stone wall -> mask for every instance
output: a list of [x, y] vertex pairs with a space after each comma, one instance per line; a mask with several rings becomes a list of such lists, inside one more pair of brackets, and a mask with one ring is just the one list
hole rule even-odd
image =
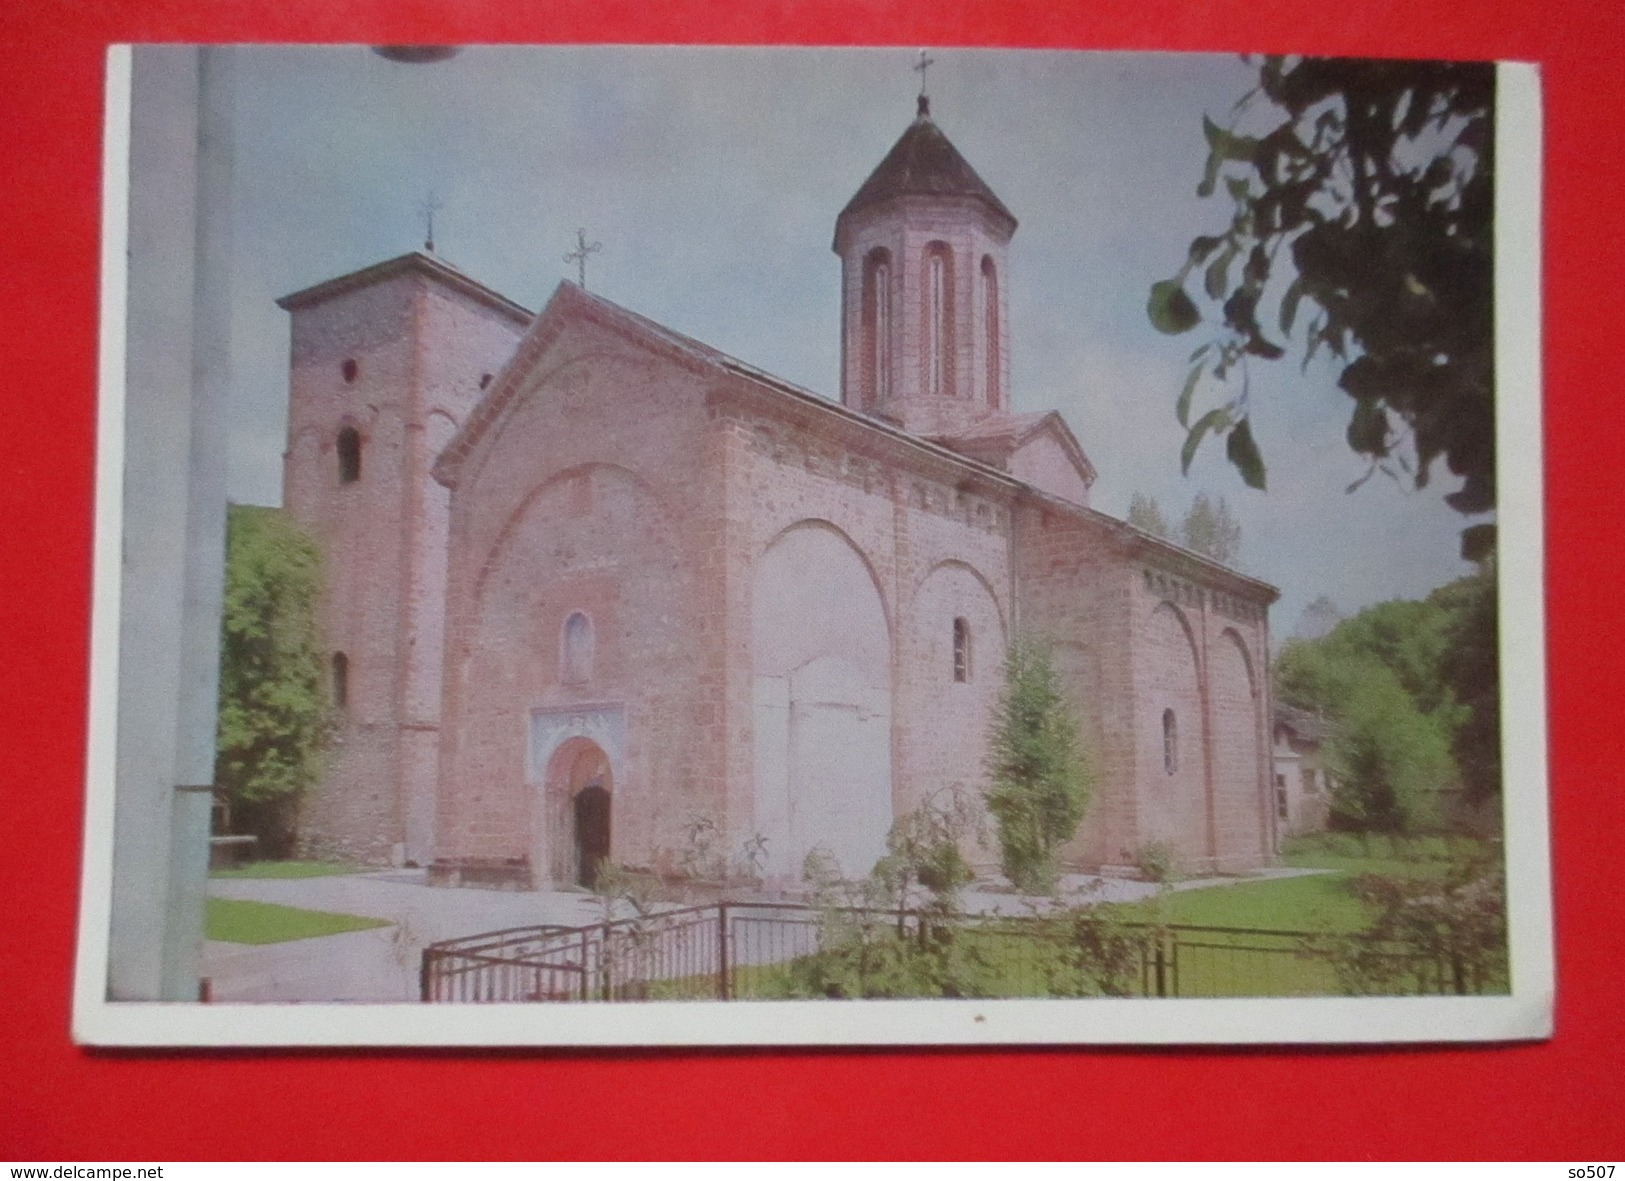
[[[438, 284], [431, 275], [409, 265], [389, 271], [384, 277], [293, 308], [288, 447], [284, 460], [284, 506], [317, 539], [326, 561], [321, 623], [329, 650], [348, 657], [348, 702], [341, 711], [328, 771], [301, 808], [300, 841], [308, 854], [377, 863], [426, 858], [434, 775], [445, 567], [445, 495], [428, 477], [433, 455], [480, 395], [482, 375], [498, 370], [511, 352], [520, 328], [514, 317]], [[340, 432], [350, 427], [360, 435], [360, 474], [352, 483], [341, 479], [337, 448]]]

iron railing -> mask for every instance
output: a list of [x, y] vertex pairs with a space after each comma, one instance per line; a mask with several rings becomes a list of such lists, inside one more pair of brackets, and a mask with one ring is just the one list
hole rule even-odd
[[[1092, 927], [1087, 912], [1053, 916], [937, 915], [915, 911], [829, 910], [796, 903], [724, 902], [682, 907], [577, 927], [543, 925], [503, 930], [432, 944], [421, 954], [420, 995], [424, 1002], [493, 1002], [754, 999], [818, 995], [796, 971], [823, 954], [844, 954], [861, 978], [864, 946], [891, 940], [923, 946], [931, 940], [960, 940], [993, 969], [978, 995], [1019, 996], [1113, 995], [1155, 997], [1323, 996], [1344, 993], [1332, 953], [1310, 932], [1104, 920]], [[1433, 994], [1478, 991], [1484, 984], [1449, 964], [1396, 949], [1389, 954], [1395, 993]]]

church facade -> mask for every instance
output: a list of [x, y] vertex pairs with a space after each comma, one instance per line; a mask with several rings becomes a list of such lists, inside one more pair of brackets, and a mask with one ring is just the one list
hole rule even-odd
[[1186, 872], [1246, 871], [1271, 861], [1275, 846], [1267, 672], [1269, 587], [1089, 507], [1095, 469], [1060, 414], [1011, 411], [1007, 251], [1017, 220], [935, 125], [923, 98], [918, 116], [835, 221], [842, 288], [842, 389], [839, 403], [793, 386], [566, 282], [535, 316], [429, 253], [410, 254], [290, 295], [292, 362], [284, 508], [319, 539], [329, 562], [323, 615], [341, 724], [326, 777], [305, 803], [300, 832], [309, 851], [369, 861], [427, 865], [434, 882], [543, 888], [589, 882], [604, 858], [671, 872], [701, 828], [736, 860], [748, 847], [769, 879], [795, 880], [809, 851], [827, 850], [852, 877], [868, 872], [895, 817], [956, 792], [977, 799], [1006, 645], [1018, 632], [1049, 644], [1098, 777], [1093, 803], [1064, 860], [1079, 869], [1132, 863], [1147, 846], [1162, 846]]

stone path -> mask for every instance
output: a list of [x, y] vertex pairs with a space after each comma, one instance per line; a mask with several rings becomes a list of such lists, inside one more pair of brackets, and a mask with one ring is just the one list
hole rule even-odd
[[[428, 887], [425, 870], [387, 870], [301, 879], [209, 879], [208, 893], [216, 897], [259, 901], [387, 920], [389, 927], [268, 945], [247, 945], [210, 941], [205, 946], [204, 967], [213, 999], [220, 1002], [416, 1002], [421, 949], [433, 942], [507, 928], [546, 924], [577, 926], [602, 921], [602, 905], [594, 896], [579, 892], [534, 892]], [[1157, 893], [1151, 882], [1073, 874], [1060, 883], [1063, 904], [1137, 901]], [[964, 894], [965, 909], [978, 913], [1031, 914], [1055, 908], [1053, 901], [974, 887]], [[1235, 884], [1240, 878], [1207, 878], [1178, 883], [1177, 891]], [[1244, 880], [1297, 876], [1321, 871], [1277, 868]]]

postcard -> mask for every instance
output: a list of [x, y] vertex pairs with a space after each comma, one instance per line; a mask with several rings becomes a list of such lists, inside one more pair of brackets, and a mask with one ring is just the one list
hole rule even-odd
[[1549, 1037], [1554, 996], [1545, 775], [1538, 302], [1540, 114], [1534, 67], [1472, 62], [949, 49], [270, 45], [115, 47], [109, 55], [92, 709], [75, 1037], [101, 1045], [733, 1045], [1480, 1041]]

